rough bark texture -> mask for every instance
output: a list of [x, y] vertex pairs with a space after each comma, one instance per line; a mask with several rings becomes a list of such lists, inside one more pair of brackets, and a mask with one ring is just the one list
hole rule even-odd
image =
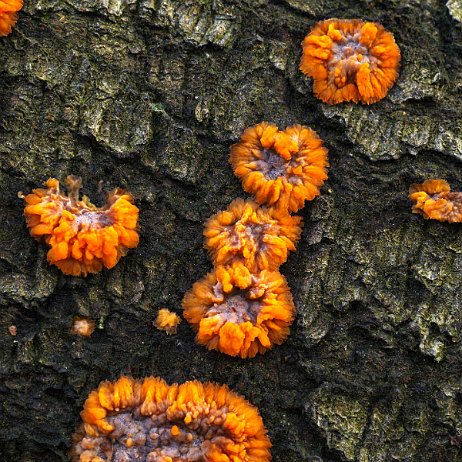
[[[462, 58], [462, 2], [433, 0], [222, 0], [28, 0], [13, 35], [1, 40], [0, 168], [0, 306], [0, 454], [3, 462], [64, 461], [83, 401], [100, 380], [117, 378], [122, 372], [136, 376], [159, 375], [170, 382], [197, 379], [227, 383], [260, 408], [274, 446], [275, 462], [315, 462], [462, 461], [462, 425], [462, 226], [428, 222], [410, 213], [407, 192], [410, 183], [433, 177], [447, 178], [453, 188], [462, 190]], [[191, 328], [183, 321], [177, 335], [168, 337], [151, 326], [158, 308], [165, 305], [179, 312], [183, 293], [212, 267], [202, 245], [203, 220], [244, 194], [227, 161], [229, 148], [244, 128], [263, 119], [284, 126], [295, 123], [307, 124], [320, 134], [330, 150], [331, 169], [322, 196], [301, 211], [306, 223], [301, 244], [282, 269], [292, 289], [299, 312], [288, 342], [263, 356], [245, 362], [196, 346]], [[141, 244], [113, 269], [85, 279], [67, 277], [46, 263], [46, 249], [28, 236], [17, 191], [28, 192], [52, 175], [62, 180], [70, 173], [84, 177], [84, 194], [103, 200], [97, 184], [102, 179], [105, 192], [119, 185], [132, 191], [141, 210]], [[313, 98], [310, 81], [298, 71], [301, 40], [315, 21], [331, 17], [377, 20], [394, 33], [403, 55], [400, 79], [384, 101], [371, 106], [352, 105], [328, 106]], [[90, 339], [77, 338], [68, 332], [75, 314], [92, 316], [99, 326]], [[12, 324], [18, 329], [15, 337], [8, 333]]]

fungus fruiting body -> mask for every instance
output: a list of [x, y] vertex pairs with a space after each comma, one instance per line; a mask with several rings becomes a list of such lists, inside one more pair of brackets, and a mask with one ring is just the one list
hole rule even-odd
[[301, 217], [278, 213], [273, 210], [260, 207], [255, 202], [235, 199], [226, 210], [219, 212], [207, 220], [204, 231], [205, 246], [210, 252], [215, 265], [230, 265], [234, 262], [241, 263], [251, 271], [259, 271], [265, 269], [275, 270], [287, 260], [289, 251], [295, 250], [295, 244], [299, 240], [301, 232]]
[[241, 179], [244, 190], [254, 195], [255, 201], [238, 199], [232, 202], [226, 210], [219, 212], [206, 221], [204, 230], [205, 246], [209, 251], [215, 267], [213, 272], [194, 284], [183, 300], [183, 316], [195, 329], [197, 343], [229, 355], [250, 358], [284, 342], [288, 335], [295, 315], [295, 308], [289, 286], [284, 278], [277, 270], [287, 259], [290, 251], [294, 251], [301, 234], [302, 218], [289, 214], [302, 208], [306, 200], [311, 200], [320, 194], [320, 189], [327, 177], [328, 160], [327, 151], [322, 141], [313, 130], [301, 125], [295, 125], [280, 131], [277, 126], [266, 122], [262, 122], [245, 130], [238, 143], [232, 145], [229, 159], [236, 176]]
[[169, 335], [176, 333], [178, 325], [181, 323], [181, 318], [175, 313], [166, 308], [161, 308], [158, 312], [156, 319], [153, 324], [159, 330], [165, 331]]
[[425, 180], [423, 184], [412, 184], [409, 191], [409, 198], [413, 203], [412, 212], [421, 214], [427, 219], [434, 219], [440, 221], [446, 221], [451, 223], [462, 222], [462, 192], [451, 192], [449, 184], [445, 180], [439, 179]]
[[241, 179], [244, 190], [254, 195], [256, 201], [281, 212], [295, 212], [303, 207], [305, 200], [311, 200], [320, 194], [320, 189], [327, 177], [328, 160], [327, 156], [328, 150], [323, 146], [323, 142], [314, 131], [307, 127], [300, 125], [295, 125], [280, 131], [277, 126], [266, 122], [262, 122], [245, 130], [239, 141], [231, 147], [230, 162], [234, 170], [235, 175]]
[[84, 337], [90, 337], [94, 331], [96, 326], [94, 321], [88, 317], [80, 316], [75, 316], [73, 320], [73, 324], [71, 330], [72, 334]]
[[369, 104], [384, 98], [397, 79], [400, 59], [400, 51], [391, 33], [385, 30], [382, 25], [371, 22], [366, 22], [356, 19], [351, 20], [329, 19], [317, 23], [306, 37], [302, 43], [303, 51], [300, 68], [306, 75], [314, 79], [313, 89], [316, 97], [327, 103], [332, 104], [351, 101]]
[[243, 358], [253, 357], [258, 353], [263, 353], [275, 344], [280, 344], [287, 338], [295, 313], [295, 309], [289, 287], [285, 279], [280, 273], [266, 270], [256, 273], [246, 271], [240, 272], [234, 268], [229, 270], [223, 266], [210, 273], [203, 279], [195, 283], [183, 299], [184, 317], [190, 322], [197, 333], [196, 339], [198, 343], [232, 356], [239, 356]]
[[23, 6], [22, 0], [0, 0], [0, 36], [5, 36], [9, 35], [12, 31], [12, 27], [16, 24], [18, 17], [17, 13]]
[[267, 462], [271, 459], [270, 449], [271, 445], [258, 410], [242, 397], [229, 390], [227, 386], [196, 381], [170, 386], [162, 379], [153, 377], [137, 380], [125, 376], [114, 382], [102, 382], [97, 389], [91, 392], [85, 403], [81, 415], [83, 422], [73, 437], [74, 443], [71, 453], [71, 462], [129, 462], [133, 461], [156, 462]]
[[46, 183], [47, 189], [36, 189], [25, 197], [26, 206], [24, 211], [27, 225], [33, 237], [46, 242], [51, 247], [47, 255], [49, 262], [57, 266], [66, 274], [76, 276], [85, 276], [89, 273], [99, 272], [103, 267], [112, 268], [129, 249], [138, 246], [139, 237], [137, 232], [138, 208], [134, 205], [132, 196], [119, 188], [109, 193], [106, 205], [99, 208], [93, 205], [86, 196], [79, 200], [79, 192], [82, 182], [78, 177], [68, 176], [67, 181], [68, 196], [61, 192], [58, 180], [51, 178]]

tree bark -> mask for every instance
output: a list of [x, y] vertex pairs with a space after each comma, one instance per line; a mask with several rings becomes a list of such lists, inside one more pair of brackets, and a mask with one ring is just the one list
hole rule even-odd
[[[84, 400], [100, 381], [117, 379], [122, 373], [138, 376], [159, 375], [171, 383], [195, 379], [227, 383], [259, 408], [272, 440], [275, 462], [317, 462], [462, 461], [462, 442], [462, 228], [412, 215], [407, 196], [409, 184], [429, 178], [446, 178], [455, 190], [462, 190], [462, 17], [460, 0], [344, 0], [39, 0], [27, 1], [13, 34], [1, 40], [0, 183], [0, 304], [0, 453], [3, 462], [65, 461]], [[321, 196], [301, 210], [305, 223], [302, 241], [281, 270], [291, 286], [298, 312], [287, 343], [253, 360], [242, 360], [207, 350], [194, 342], [194, 333], [184, 320], [176, 335], [168, 337], [151, 325], [159, 308], [165, 306], [181, 314], [182, 295], [213, 266], [202, 247], [203, 222], [234, 199], [245, 195], [228, 162], [229, 147], [246, 127], [265, 120], [283, 127], [300, 122], [319, 132], [329, 149], [330, 172]], [[121, 186], [132, 192], [140, 209], [140, 246], [123, 258], [115, 268], [84, 279], [65, 276], [46, 262], [46, 247], [31, 239], [25, 226], [19, 190], [26, 194], [52, 176], [62, 180], [69, 174], [82, 176], [85, 195], [103, 201], [105, 191]], [[385, 99], [371, 106], [348, 104], [328, 107], [313, 96], [311, 82], [298, 71], [302, 39], [316, 21], [330, 17], [359, 18], [380, 22], [393, 34], [402, 51], [401, 77]], [[97, 321], [97, 331], [87, 340], [70, 334], [73, 316], [86, 315]]]

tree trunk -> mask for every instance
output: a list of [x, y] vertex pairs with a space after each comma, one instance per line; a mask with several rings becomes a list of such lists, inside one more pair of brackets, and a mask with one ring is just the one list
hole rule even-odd
[[[462, 25], [461, 0], [344, 0], [28, 0], [13, 34], [1, 40], [0, 181], [2, 185], [0, 240], [0, 375], [0, 454], [5, 462], [65, 461], [85, 397], [101, 380], [112, 380], [124, 373], [139, 377], [156, 374], [171, 383], [195, 379], [226, 383], [259, 407], [273, 444], [275, 462], [321, 462], [462, 461], [462, 443], [462, 227], [428, 220], [413, 214], [406, 195], [410, 184], [429, 178], [446, 178], [455, 190], [462, 190]], [[300, 210], [306, 225], [297, 250], [281, 269], [292, 289], [298, 312], [287, 343], [250, 361], [208, 351], [194, 342], [194, 332], [184, 320], [176, 335], [168, 337], [151, 325], [159, 308], [166, 306], [180, 314], [183, 294], [213, 267], [202, 245], [203, 222], [234, 199], [245, 195], [228, 162], [229, 147], [246, 127], [265, 120], [283, 127], [300, 122], [319, 132], [329, 149], [330, 172], [321, 196]], [[66, 276], [46, 262], [46, 246], [31, 239], [25, 226], [19, 190], [26, 194], [52, 176], [62, 180], [69, 174], [82, 176], [85, 195], [103, 201], [104, 193], [120, 185], [132, 193], [140, 210], [140, 245], [111, 269], [83, 279]], [[383, 101], [369, 106], [349, 104], [328, 107], [313, 96], [311, 81], [298, 72], [302, 39], [316, 21], [330, 17], [359, 18], [380, 22], [393, 34], [402, 51], [401, 77]], [[97, 321], [97, 331], [88, 339], [70, 334], [73, 316], [89, 316]]]

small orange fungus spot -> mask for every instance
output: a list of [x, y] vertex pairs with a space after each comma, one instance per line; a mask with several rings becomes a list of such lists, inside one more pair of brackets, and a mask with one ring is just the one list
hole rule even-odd
[[446, 221], [451, 223], [462, 222], [462, 192], [451, 192], [449, 184], [442, 179], [427, 180], [421, 184], [412, 184], [409, 191], [409, 198], [413, 203], [412, 212], [422, 214], [425, 219], [434, 219], [440, 221]]
[[23, 0], [0, 0], [0, 36], [5, 36], [9, 35], [12, 31], [12, 27], [16, 24], [18, 17], [17, 12], [22, 9], [23, 5]]
[[239, 141], [231, 147], [230, 162], [234, 170], [235, 175], [241, 179], [244, 190], [254, 195], [256, 201], [260, 204], [264, 204], [284, 213], [295, 212], [303, 207], [305, 200], [311, 200], [320, 194], [320, 189], [327, 177], [328, 160], [327, 156], [328, 150], [323, 146], [323, 142], [314, 131], [307, 127], [300, 125], [295, 125], [287, 128], [283, 131], [279, 131], [277, 126], [263, 122], [245, 130]]
[[287, 338], [295, 313], [295, 309], [289, 287], [285, 279], [280, 273], [266, 270], [253, 274], [248, 273], [245, 277], [235, 268], [220, 267], [214, 272], [210, 273], [203, 279], [195, 283], [183, 300], [184, 316], [197, 332], [196, 341], [210, 349], [218, 350], [229, 355], [244, 358], [253, 357], [258, 353], [263, 353], [275, 344], [281, 344]]
[[205, 246], [209, 251], [215, 265], [231, 265], [235, 263], [241, 263], [251, 271], [257, 271], [265, 269], [275, 270], [287, 260], [289, 251], [295, 251], [295, 245], [300, 238], [302, 217], [280, 213], [276, 210], [259, 207], [255, 202], [235, 199], [225, 211], [221, 211], [207, 220], [204, 228]]
[[169, 335], [176, 333], [178, 325], [181, 323], [181, 318], [175, 313], [166, 308], [161, 308], [158, 313], [156, 319], [153, 324], [157, 329], [165, 331]]
[[257, 409], [243, 398], [230, 390], [227, 386], [196, 381], [170, 385], [160, 378], [150, 377], [140, 380], [124, 377], [115, 382], [102, 382], [97, 389], [91, 392], [85, 403], [81, 415], [83, 422], [73, 437], [74, 444], [70, 454], [72, 462], [116, 461], [177, 462], [226, 462], [269, 462], [271, 458], [270, 450], [271, 444]]
[[68, 176], [67, 181], [68, 196], [61, 192], [58, 179], [50, 178], [46, 183], [47, 189], [34, 189], [32, 194], [25, 196], [26, 207], [24, 211], [27, 225], [32, 236], [47, 243], [51, 247], [47, 255], [49, 262], [57, 266], [66, 274], [76, 276], [85, 276], [89, 273], [99, 272], [103, 267], [110, 268], [114, 267], [122, 256], [126, 254], [127, 249], [136, 247], [140, 239], [137, 232], [138, 208], [133, 205], [133, 197], [119, 188], [108, 194], [107, 204], [100, 208], [93, 205], [86, 196], [79, 200], [79, 192], [82, 182], [80, 177]]
[[81, 316], [75, 316], [73, 321], [73, 325], [71, 329], [71, 333], [75, 335], [84, 336], [82, 337], [87, 337], [91, 336], [95, 329], [95, 322], [89, 318]]
[[302, 43], [303, 51], [300, 67], [301, 72], [314, 79], [313, 89], [316, 97], [329, 104], [335, 104], [347, 101], [360, 102], [368, 104], [374, 103], [384, 98], [397, 79], [400, 59], [400, 51], [391, 33], [385, 30], [381, 24], [366, 22], [356, 19], [351, 20], [329, 19], [317, 23], [306, 37]]

